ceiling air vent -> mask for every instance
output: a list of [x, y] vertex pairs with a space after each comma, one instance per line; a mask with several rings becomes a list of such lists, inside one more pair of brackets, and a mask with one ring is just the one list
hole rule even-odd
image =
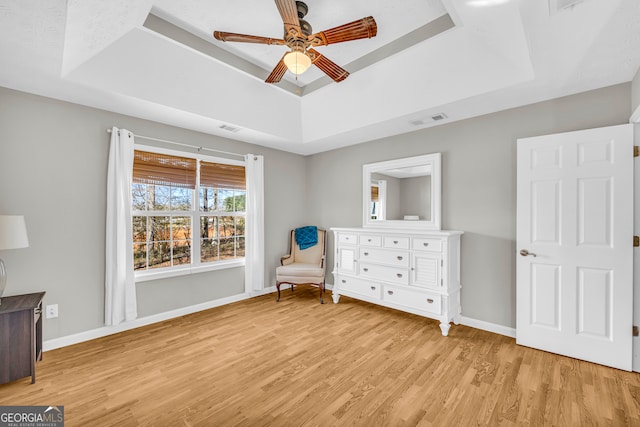
[[554, 15], [566, 9], [572, 8], [579, 3], [583, 2], [585, 0], [549, 0], [550, 15]]
[[448, 118], [446, 114], [442, 113], [438, 113], [428, 118], [422, 119], [418, 119], [410, 121], [409, 123], [414, 126], [420, 126], [425, 125], [433, 121], [439, 121]]
[[237, 127], [236, 127], [225, 124], [219, 126], [219, 128], [230, 132], [237, 132], [242, 129]]

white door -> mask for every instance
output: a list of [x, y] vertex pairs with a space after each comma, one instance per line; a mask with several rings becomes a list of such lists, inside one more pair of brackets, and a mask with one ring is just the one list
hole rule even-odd
[[516, 339], [518, 344], [618, 368], [628, 370], [632, 369], [633, 263], [633, 138], [632, 124], [521, 139], [517, 143], [517, 311]]

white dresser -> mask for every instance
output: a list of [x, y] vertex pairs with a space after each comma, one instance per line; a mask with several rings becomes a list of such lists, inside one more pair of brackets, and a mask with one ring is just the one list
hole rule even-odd
[[459, 231], [419, 231], [388, 229], [383, 230], [364, 228], [333, 228], [335, 249], [333, 300], [337, 304], [342, 294], [350, 297], [439, 320], [443, 336], [447, 336], [451, 322], [459, 324], [461, 315], [460, 298], [460, 237], [463, 233]]

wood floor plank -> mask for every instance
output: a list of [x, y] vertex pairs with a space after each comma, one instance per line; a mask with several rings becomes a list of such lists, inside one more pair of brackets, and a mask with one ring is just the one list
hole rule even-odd
[[279, 304], [272, 295], [258, 297], [49, 352], [37, 366], [38, 380], [33, 386], [28, 378], [0, 386], [0, 405], [65, 405], [66, 426], [284, 426], [347, 426], [574, 425], [640, 425], [640, 375], [517, 346], [513, 339], [463, 326], [453, 326], [448, 337], [442, 337], [436, 321], [343, 297], [339, 304], [318, 304], [316, 289], [302, 288], [284, 294]]

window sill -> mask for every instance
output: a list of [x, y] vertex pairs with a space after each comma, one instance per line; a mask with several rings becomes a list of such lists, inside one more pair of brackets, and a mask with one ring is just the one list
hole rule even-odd
[[245, 258], [225, 261], [220, 261], [213, 263], [204, 265], [200, 265], [196, 267], [189, 266], [185, 267], [171, 268], [162, 269], [140, 272], [136, 272], [134, 275], [136, 284], [137, 283], [173, 277], [183, 276], [224, 269], [245, 266]]

